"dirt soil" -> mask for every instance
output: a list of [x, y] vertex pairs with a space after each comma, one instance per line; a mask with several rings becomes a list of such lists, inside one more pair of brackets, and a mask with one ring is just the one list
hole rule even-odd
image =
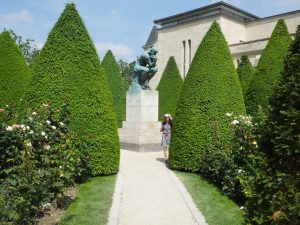
[[[45, 207], [45, 209], [43, 213], [40, 217], [35, 220], [35, 224], [40, 225], [57, 225], [60, 223], [62, 215], [70, 204], [75, 198], [78, 190], [77, 187], [71, 187], [67, 189], [68, 190], [64, 193], [64, 197], [59, 202], [50, 204]], [[54, 205], [59, 205], [59, 207], [58, 207]]]

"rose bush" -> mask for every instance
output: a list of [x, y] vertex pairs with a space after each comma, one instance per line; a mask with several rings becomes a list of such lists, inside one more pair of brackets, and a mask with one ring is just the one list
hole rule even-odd
[[[31, 224], [33, 219], [41, 209], [43, 205], [61, 197], [65, 189], [74, 183], [75, 179], [83, 176], [88, 168], [87, 161], [88, 159], [85, 152], [79, 152], [75, 147], [74, 141], [75, 137], [70, 136], [68, 126], [68, 105], [64, 104], [61, 108], [52, 108], [47, 104], [43, 104], [40, 108], [33, 112], [28, 112], [25, 118], [21, 119], [15, 117], [12, 109], [8, 107], [0, 109], [1, 117], [4, 118], [0, 123], [0, 209], [0, 224]], [[21, 123], [8, 122], [10, 121], [21, 121]]]

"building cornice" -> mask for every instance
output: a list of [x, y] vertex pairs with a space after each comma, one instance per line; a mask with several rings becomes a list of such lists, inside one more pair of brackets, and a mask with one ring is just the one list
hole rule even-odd
[[261, 18], [257, 20], [249, 21], [248, 20], [247, 25], [253, 23], [266, 20], [271, 19], [280, 18], [291, 15], [300, 13], [300, 10], [294, 10], [296, 11], [292, 11], [284, 13], [274, 15], [266, 17]]
[[260, 17], [240, 9], [234, 6], [227, 3], [221, 1], [216, 3], [212, 4], [199, 8], [189, 11], [171, 16], [160, 19], [154, 20], [154, 23], [160, 25], [162, 27], [184, 23], [188, 21], [192, 21], [202, 19], [209, 17], [213, 15], [223, 14], [237, 20], [244, 22], [260, 19]]
[[[270, 39], [268, 38], [261, 38], [263, 39], [258, 39], [250, 41], [237, 43], [233, 44], [230, 44], [229, 47], [233, 47], [238, 46], [250, 44], [260, 42], [267, 41]], [[290, 35], [291, 37], [295, 37], [296, 33], [290, 33]]]

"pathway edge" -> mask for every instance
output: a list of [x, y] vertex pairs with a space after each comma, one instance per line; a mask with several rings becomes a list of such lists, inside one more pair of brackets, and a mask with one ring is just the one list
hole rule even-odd
[[114, 192], [112, 205], [109, 214], [109, 219], [107, 225], [116, 225], [118, 224], [119, 216], [120, 209], [121, 195], [123, 184], [123, 180], [122, 176], [119, 171], [119, 173], [117, 175], [117, 179], [116, 181], [115, 188]]
[[175, 183], [181, 194], [185, 202], [193, 216], [196, 221], [199, 225], [208, 225], [205, 220], [205, 218], [201, 212], [199, 210], [195, 204], [191, 196], [179, 178], [170, 170], [168, 170], [171, 177]]

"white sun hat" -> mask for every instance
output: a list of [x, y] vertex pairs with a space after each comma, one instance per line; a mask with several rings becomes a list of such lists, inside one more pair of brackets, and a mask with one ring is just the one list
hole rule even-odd
[[172, 121], [172, 118], [170, 114], [164, 114], [164, 117], [169, 117]]

